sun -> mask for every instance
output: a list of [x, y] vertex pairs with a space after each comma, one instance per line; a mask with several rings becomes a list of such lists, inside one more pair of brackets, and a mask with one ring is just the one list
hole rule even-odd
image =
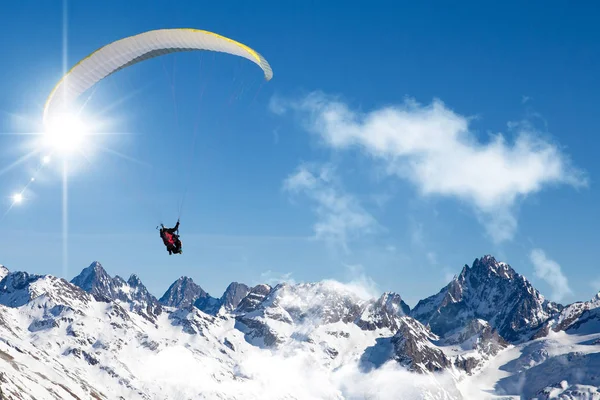
[[56, 116], [46, 124], [42, 138], [43, 144], [54, 152], [60, 153], [64, 155], [73, 153], [82, 150], [85, 143], [85, 138], [89, 132], [88, 128], [81, 118], [74, 114], [65, 113]]

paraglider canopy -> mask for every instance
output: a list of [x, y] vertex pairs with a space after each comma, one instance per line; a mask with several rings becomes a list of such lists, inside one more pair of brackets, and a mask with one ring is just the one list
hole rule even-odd
[[270, 65], [258, 52], [243, 44], [231, 39], [212, 32], [196, 29], [178, 28], [176, 29], [163, 29], [149, 31], [113, 42], [97, 50], [77, 63], [72, 69], [65, 74], [54, 88], [46, 101], [43, 118], [44, 124], [48, 124], [58, 112], [65, 112], [80, 95], [106, 77], [122, 69], [142, 61], [158, 56], [176, 52], [203, 50], [227, 53], [245, 58], [257, 64], [263, 71], [266, 80], [270, 80], [273, 75]]

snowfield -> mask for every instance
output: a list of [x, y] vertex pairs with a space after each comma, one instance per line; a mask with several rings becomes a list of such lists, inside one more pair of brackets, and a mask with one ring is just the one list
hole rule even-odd
[[[548, 302], [509, 266], [488, 256], [477, 260], [443, 290], [411, 311], [398, 294], [386, 292], [377, 298], [355, 286], [329, 281], [313, 283], [247, 286], [233, 282], [220, 298], [213, 298], [189, 278], [178, 279], [158, 301], [134, 274], [127, 280], [109, 276], [99, 263], [93, 263], [70, 282], [47, 275], [34, 275], [0, 269], [0, 389], [6, 399], [445, 399], [600, 399], [600, 323], [598, 298], [565, 307]], [[518, 294], [521, 300], [489, 305], [499, 296], [514, 299], [508, 291]], [[496, 285], [502, 289], [485, 290], [485, 285]], [[449, 315], [458, 315], [458, 321], [446, 321]], [[494, 306], [497, 310], [493, 318], [487, 318]], [[500, 336], [503, 329], [510, 337]]]

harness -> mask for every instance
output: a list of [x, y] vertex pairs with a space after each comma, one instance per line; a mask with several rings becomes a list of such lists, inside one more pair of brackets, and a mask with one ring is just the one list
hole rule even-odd
[[174, 237], [171, 233], [165, 231], [163, 234], [165, 237], [167, 243], [171, 245], [173, 245], [175, 244]]
[[161, 238], [162, 238], [165, 245], [169, 249], [170, 249], [174, 251], [177, 247], [181, 246], [181, 243], [178, 238], [178, 235], [168, 232], [163, 225], [163, 229], [161, 229]]

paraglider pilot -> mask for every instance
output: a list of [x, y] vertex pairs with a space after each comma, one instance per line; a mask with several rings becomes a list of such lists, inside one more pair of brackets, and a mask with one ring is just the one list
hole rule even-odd
[[181, 246], [181, 242], [178, 234], [177, 234], [180, 222], [179, 223], [179, 219], [176, 224], [173, 228], [165, 228], [163, 224], [161, 224], [160, 235], [170, 255], [174, 253], [177, 254], [181, 254], [182, 252]]

